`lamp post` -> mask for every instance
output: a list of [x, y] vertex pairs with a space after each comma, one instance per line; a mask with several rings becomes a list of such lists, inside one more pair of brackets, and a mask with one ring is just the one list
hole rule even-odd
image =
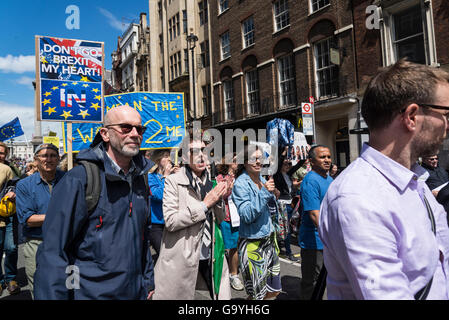
[[194, 49], [198, 40], [198, 37], [191, 32], [190, 33], [187, 37], [188, 49], [190, 49], [191, 50], [192, 68], [191, 72], [192, 76], [192, 88], [193, 100], [194, 122], [196, 119], [196, 91], [195, 72], [194, 53]]

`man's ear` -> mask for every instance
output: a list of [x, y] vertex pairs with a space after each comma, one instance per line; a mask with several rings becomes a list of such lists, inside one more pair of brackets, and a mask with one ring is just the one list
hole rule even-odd
[[109, 142], [110, 138], [109, 140], [109, 131], [105, 128], [101, 128], [99, 132], [100, 132], [101, 138], [102, 136], [103, 141], [108, 142]]
[[412, 131], [416, 130], [417, 124], [418, 115], [419, 107], [417, 104], [413, 103], [405, 107], [404, 112], [402, 112], [402, 118], [403, 123], [407, 129], [407, 130]]

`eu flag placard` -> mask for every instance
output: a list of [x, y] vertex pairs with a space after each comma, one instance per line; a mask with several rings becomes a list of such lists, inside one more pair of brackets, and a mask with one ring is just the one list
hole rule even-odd
[[36, 36], [37, 59], [36, 74], [39, 87], [39, 120], [47, 121], [94, 122], [102, 122], [103, 98], [102, 72], [104, 67], [103, 54], [104, 44], [100, 42], [58, 38], [52, 37]]
[[6, 124], [1, 127], [0, 128], [0, 141], [4, 141], [15, 137], [23, 135], [24, 133], [21, 126], [20, 121], [18, 117], [17, 117], [13, 119], [13, 120]]

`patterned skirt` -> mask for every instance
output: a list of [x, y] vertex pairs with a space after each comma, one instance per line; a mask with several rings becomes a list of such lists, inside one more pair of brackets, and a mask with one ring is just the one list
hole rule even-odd
[[240, 239], [238, 249], [240, 269], [244, 280], [245, 289], [247, 294], [256, 300], [262, 300], [265, 296], [267, 292], [277, 292], [282, 290], [280, 276], [279, 248], [276, 239], [275, 232], [270, 237], [259, 239]]

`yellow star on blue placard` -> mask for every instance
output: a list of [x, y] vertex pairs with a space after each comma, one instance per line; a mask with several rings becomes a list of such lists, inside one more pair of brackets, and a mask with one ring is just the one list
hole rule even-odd
[[64, 111], [63, 114], [60, 115], [60, 116], [65, 118], [66, 121], [68, 117], [74, 117], [71, 115], [71, 111]]
[[47, 97], [52, 94], [52, 92], [48, 92], [48, 91], [43, 94]]
[[44, 99], [44, 101], [42, 103], [44, 106], [49, 103], [51, 103], [50, 99]]
[[77, 114], [80, 115], [84, 118], [82, 119], [85, 119], [86, 116], [90, 116], [90, 114], [88, 114], [87, 110], [81, 110], [81, 112]]
[[102, 107], [97, 104], [99, 103], [92, 103], [90, 107], [90, 108], [94, 108], [95, 110], [96, 112], [98, 108], [100, 108]]
[[47, 112], [50, 117], [51, 113], [56, 113], [56, 107], [48, 107], [48, 109], [43, 112]]

